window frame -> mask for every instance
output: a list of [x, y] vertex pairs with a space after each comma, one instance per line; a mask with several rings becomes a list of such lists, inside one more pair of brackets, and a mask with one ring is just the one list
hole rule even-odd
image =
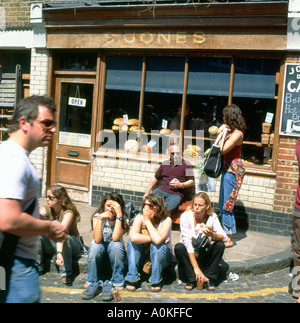
[[[284, 58], [282, 54], [264, 53], [238, 53], [230, 54], [226, 52], [211, 53], [209, 54], [198, 53], [168, 52], [146, 52], [142, 51], [130, 52], [123, 52], [119, 53], [107, 51], [101, 53], [100, 69], [99, 78], [100, 82], [99, 91], [99, 107], [98, 105], [99, 116], [97, 124], [97, 133], [103, 129], [104, 101], [106, 74], [106, 57], [110, 55], [122, 55], [143, 56], [142, 69], [142, 74], [139, 107], [139, 128], [142, 124], [144, 105], [146, 74], [147, 57], [158, 56], [177, 56], [185, 58], [184, 81], [182, 96], [182, 111], [180, 123], [180, 132], [182, 140], [184, 140], [183, 131], [184, 133], [184, 117], [186, 105], [189, 67], [189, 57], [222, 57], [231, 58], [229, 91], [228, 96], [228, 104], [233, 103], [233, 93], [235, 66], [236, 59], [244, 58], [245, 59], [275, 59], [279, 61], [279, 67], [275, 77], [275, 85], [277, 88], [277, 95], [275, 94], [274, 99], [276, 99], [276, 113], [274, 121], [274, 139], [273, 148], [278, 143], [279, 137], [278, 127], [280, 116], [281, 104], [282, 86], [283, 80], [282, 76], [284, 65]], [[272, 148], [271, 161], [271, 165], [246, 165], [246, 173], [253, 174], [262, 174], [268, 177], [275, 177], [277, 150]], [[108, 154], [99, 153], [98, 150], [101, 145], [99, 141], [95, 140], [94, 149], [95, 156], [112, 156], [112, 153], [116, 158], [137, 159], [137, 155], [126, 154], [120, 150], [114, 152], [110, 150]], [[160, 162], [166, 158], [163, 154], [159, 154], [151, 158], [151, 162]], [[243, 144], [250, 145], [262, 145], [261, 142], [244, 141]], [[139, 160], [147, 161], [147, 157], [138, 156]], [[206, 138], [204, 139], [213, 141], [215, 139]]]

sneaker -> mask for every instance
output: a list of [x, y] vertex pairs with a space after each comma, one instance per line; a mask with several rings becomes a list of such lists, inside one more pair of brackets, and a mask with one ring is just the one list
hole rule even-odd
[[103, 301], [111, 301], [113, 298], [113, 296], [111, 292], [112, 288], [112, 285], [110, 281], [106, 280], [103, 285], [101, 298], [102, 298]]
[[102, 287], [103, 283], [104, 282], [100, 281], [94, 284], [89, 285], [87, 289], [82, 293], [82, 299], [87, 300], [89, 300], [100, 294], [101, 292]]

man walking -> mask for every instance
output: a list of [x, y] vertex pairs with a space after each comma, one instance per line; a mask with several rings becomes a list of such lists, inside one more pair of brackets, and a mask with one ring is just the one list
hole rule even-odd
[[39, 209], [37, 201], [37, 196], [39, 188], [39, 179], [36, 171], [29, 158], [29, 154], [37, 147], [43, 147], [49, 144], [56, 129], [55, 116], [55, 102], [49, 97], [35, 95], [21, 100], [16, 108], [13, 116], [9, 139], [0, 145], [0, 266], [4, 267], [6, 274], [6, 291], [0, 291], [0, 302], [14, 303], [33, 302], [39, 302], [40, 292], [38, 278], [38, 273], [35, 267], [36, 249], [36, 243], [39, 235], [47, 234], [50, 238], [56, 242], [67, 239], [67, 228], [55, 221], [41, 220], [39, 214]]

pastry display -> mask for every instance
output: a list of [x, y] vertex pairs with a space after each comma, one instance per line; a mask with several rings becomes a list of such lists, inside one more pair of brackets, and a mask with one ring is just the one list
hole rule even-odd
[[116, 125], [121, 125], [119, 124], [124, 123], [124, 118], [116, 118], [115, 120], [114, 118], [113, 124]]
[[261, 140], [262, 144], [266, 145], [270, 143], [269, 142], [270, 135], [268, 134], [263, 133], [261, 136]]
[[169, 129], [161, 129], [160, 132], [160, 134], [170, 134], [171, 132], [171, 130]]
[[185, 149], [183, 155], [185, 156], [183, 157], [188, 157], [197, 158], [199, 155], [200, 150], [201, 152], [201, 148], [199, 146], [195, 145], [187, 145], [187, 149]]
[[210, 138], [215, 139], [217, 138], [219, 128], [215, 126], [211, 126], [211, 128], [210, 126], [208, 130], [210, 137]]
[[[129, 132], [136, 131], [138, 131], [139, 127], [138, 125], [136, 126], [132, 126], [129, 128]], [[145, 130], [144, 127], [140, 127], [142, 128], [140, 130], [144, 131]]]
[[262, 130], [263, 134], [270, 134], [271, 126], [271, 124], [267, 122], [263, 122], [265, 123], [262, 123]]
[[129, 119], [127, 123], [128, 126], [138, 126], [139, 124], [139, 120], [137, 119]]
[[152, 148], [151, 147], [147, 145], [143, 145], [141, 148], [141, 152], [146, 152], [150, 153], [152, 150]]
[[127, 152], [137, 152], [139, 149], [139, 143], [135, 140], [127, 140], [124, 145], [124, 150]]

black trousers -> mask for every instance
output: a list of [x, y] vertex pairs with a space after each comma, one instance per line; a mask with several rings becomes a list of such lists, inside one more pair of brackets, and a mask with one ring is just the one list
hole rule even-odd
[[[201, 270], [206, 277], [211, 280], [216, 280], [220, 278], [221, 268], [220, 263], [223, 262], [222, 258], [224, 253], [225, 247], [224, 243], [221, 241], [215, 241], [211, 246], [207, 254], [201, 257], [197, 255], [196, 259]], [[193, 283], [197, 280], [186, 248], [182, 243], [176, 243], [174, 250], [178, 263], [178, 267], [179, 279], [186, 282]]]

